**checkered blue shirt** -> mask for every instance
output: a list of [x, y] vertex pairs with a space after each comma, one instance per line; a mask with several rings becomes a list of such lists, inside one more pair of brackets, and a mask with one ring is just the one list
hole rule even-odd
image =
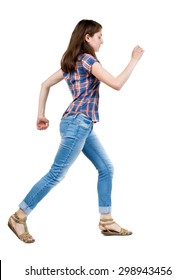
[[82, 113], [88, 116], [94, 122], [98, 122], [99, 120], [98, 106], [99, 102], [99, 88], [100, 82], [95, 76], [91, 74], [91, 69], [93, 64], [98, 60], [91, 55], [86, 53], [79, 56], [76, 65], [76, 70], [69, 73], [62, 73], [67, 83], [72, 94], [73, 100], [64, 113], [63, 116], [68, 116], [66, 115], [73, 114]]

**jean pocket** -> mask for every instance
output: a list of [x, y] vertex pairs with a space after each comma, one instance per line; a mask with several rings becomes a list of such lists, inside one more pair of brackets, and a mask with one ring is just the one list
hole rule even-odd
[[63, 118], [62, 119], [60, 123], [60, 133], [61, 137], [64, 137], [69, 128], [70, 124], [71, 126], [71, 121], [67, 119]]

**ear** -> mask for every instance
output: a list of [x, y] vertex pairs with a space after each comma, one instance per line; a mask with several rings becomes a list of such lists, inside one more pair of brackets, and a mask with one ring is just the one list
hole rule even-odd
[[88, 43], [90, 40], [90, 35], [88, 34], [85, 35], [85, 39]]

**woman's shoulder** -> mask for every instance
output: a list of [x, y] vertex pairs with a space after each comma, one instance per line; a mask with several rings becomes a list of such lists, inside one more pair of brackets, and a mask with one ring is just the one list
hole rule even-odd
[[97, 58], [92, 55], [88, 53], [84, 53], [80, 55], [78, 59], [78, 64], [77, 64], [79, 68], [81, 66], [83, 70], [82, 71], [84, 70], [84, 72], [91, 72], [91, 68], [94, 63], [98, 61]]
[[97, 58], [92, 55], [88, 53], [84, 53], [79, 56], [79, 60], [86, 60], [91, 59], [97, 61]]

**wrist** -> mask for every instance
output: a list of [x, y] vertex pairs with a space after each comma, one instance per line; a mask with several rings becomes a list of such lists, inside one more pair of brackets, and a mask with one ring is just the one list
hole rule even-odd
[[137, 64], [138, 60], [137, 58], [132, 57], [130, 63], [131, 63], [135, 65]]
[[37, 119], [39, 119], [42, 118], [40, 119], [45, 118], [45, 115], [43, 114], [38, 114], [37, 117]]

